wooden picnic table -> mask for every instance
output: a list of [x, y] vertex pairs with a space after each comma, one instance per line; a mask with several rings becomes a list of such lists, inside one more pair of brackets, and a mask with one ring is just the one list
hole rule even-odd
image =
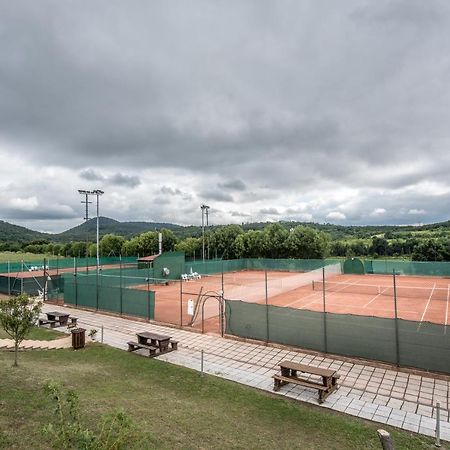
[[171, 336], [163, 335], [155, 333], [149, 332], [140, 332], [136, 334], [138, 339], [136, 343], [132, 341], [128, 342], [128, 351], [132, 352], [139, 349], [145, 349], [149, 351], [149, 356], [155, 356], [169, 352], [177, 349], [178, 341], [171, 340]]
[[[317, 389], [319, 393], [319, 403], [323, 402], [325, 398], [338, 388], [337, 380], [341, 377], [338, 375], [336, 370], [317, 367], [293, 362], [294, 361], [283, 361], [279, 363], [280, 367], [280, 374], [273, 375], [274, 381], [274, 391], [278, 391], [284, 384], [292, 383]], [[305, 375], [313, 375], [321, 381], [316, 381], [305, 377]]]
[[[39, 321], [39, 326], [44, 325], [50, 325], [51, 329], [57, 326], [65, 326], [68, 324], [68, 320], [70, 315], [71, 314], [54, 311], [46, 313], [48, 319], [44, 319], [40, 318]], [[72, 318], [72, 323], [76, 323], [76, 318]]]
[[47, 312], [46, 314], [49, 321], [53, 320], [57, 322], [61, 326], [65, 326], [67, 325], [70, 314], [56, 311], [52, 311], [54, 312]]

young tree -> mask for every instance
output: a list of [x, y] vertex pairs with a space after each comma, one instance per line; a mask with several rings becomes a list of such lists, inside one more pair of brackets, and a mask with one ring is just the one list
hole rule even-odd
[[0, 325], [5, 331], [14, 341], [15, 349], [14, 347], [15, 354], [13, 366], [17, 366], [18, 350], [19, 345], [30, 331], [37, 319], [41, 310], [41, 303], [36, 303], [30, 300], [26, 294], [22, 294], [22, 295], [12, 298], [6, 301], [0, 302]]

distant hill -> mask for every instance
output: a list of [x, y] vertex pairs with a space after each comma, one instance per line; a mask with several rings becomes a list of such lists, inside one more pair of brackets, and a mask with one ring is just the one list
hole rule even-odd
[[[379, 235], [389, 235], [393, 238], [404, 237], [409, 234], [425, 233], [429, 232], [448, 235], [450, 231], [450, 221], [418, 226], [409, 225], [405, 226], [386, 225], [378, 226], [373, 225], [361, 226], [346, 226], [326, 223], [326, 224], [284, 221], [279, 221], [281, 225], [288, 229], [301, 225], [307, 226], [328, 233], [333, 240], [356, 238], [366, 239]], [[42, 233], [0, 220], [0, 243], [39, 243], [50, 242], [67, 243], [71, 241], [85, 241], [87, 236], [91, 242], [95, 242], [96, 232], [96, 219], [90, 219], [89, 221], [58, 234]], [[107, 234], [119, 235], [129, 239], [144, 232], [157, 230], [165, 228], [173, 231], [180, 240], [192, 236], [197, 237], [201, 236], [201, 226], [183, 226], [170, 223], [158, 222], [122, 222], [106, 217], [100, 217], [100, 236]], [[241, 225], [245, 231], [252, 230], [262, 230], [270, 222], [259, 222], [257, 223], [245, 223]], [[220, 225], [208, 227], [211, 232], [221, 227]]]
[[36, 241], [48, 241], [51, 239], [52, 235], [31, 230], [27, 228], [20, 226], [8, 223], [0, 220], [0, 242], [4, 243], [9, 242], [13, 242], [22, 243]]
[[[184, 229], [185, 227], [169, 223], [151, 222], [122, 222], [106, 217], [99, 217], [99, 232], [100, 236], [107, 234], [113, 234], [122, 236], [128, 239], [132, 237], [148, 231], [154, 231], [163, 228], [169, 229], [175, 232]], [[52, 236], [52, 240], [60, 242], [81, 241], [85, 240], [88, 234], [90, 240], [94, 240], [96, 233], [96, 219], [90, 219], [90, 220], [63, 232]]]

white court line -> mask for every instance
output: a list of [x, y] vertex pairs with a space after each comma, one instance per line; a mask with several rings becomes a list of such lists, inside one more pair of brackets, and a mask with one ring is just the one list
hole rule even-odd
[[379, 297], [387, 290], [391, 288], [388, 286], [386, 286], [383, 291], [378, 294], [366, 304], [362, 306], [364, 307], [364, 308], [368, 306]]
[[434, 283], [433, 287], [426, 305], [425, 308], [425, 309], [419, 323], [418, 329], [420, 329], [421, 324], [423, 321], [428, 308], [431, 301], [431, 298], [433, 294], [436, 287], [436, 283]]
[[[285, 307], [289, 307], [310, 297], [317, 296], [317, 299], [322, 299], [322, 291], [315, 291], [315, 292], [299, 299], [284, 305], [279, 305]], [[303, 307], [304, 306], [308, 306], [316, 302], [318, 300], [313, 300], [315, 301], [310, 302], [298, 309], [302, 309]], [[341, 281], [344, 283], [350, 281], [349, 279]], [[323, 281], [321, 280], [316, 280], [321, 282]]]

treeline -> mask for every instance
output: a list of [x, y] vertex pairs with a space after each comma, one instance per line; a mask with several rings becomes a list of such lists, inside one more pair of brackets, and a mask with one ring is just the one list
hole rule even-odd
[[344, 241], [336, 241], [332, 243], [330, 253], [333, 256], [340, 256], [351, 257], [351, 256], [376, 258], [383, 257], [407, 257], [417, 261], [450, 261], [450, 238], [418, 239], [419, 238], [396, 239], [389, 240], [385, 238], [375, 237], [369, 242], [366, 240]]
[[[221, 258], [225, 259], [244, 258], [299, 258], [312, 259], [330, 257], [349, 257], [353, 256], [377, 258], [394, 257], [403, 257], [424, 261], [450, 261], [450, 237], [425, 238], [408, 237], [405, 239], [393, 238], [390, 232], [385, 232], [384, 237], [376, 236], [370, 239], [332, 240], [329, 234], [312, 227], [298, 225], [290, 228], [281, 223], [271, 223], [261, 229], [245, 231], [240, 225], [229, 225], [217, 227], [206, 232], [204, 242], [205, 255], [207, 259]], [[112, 234], [105, 234], [100, 241], [100, 256], [142, 256], [159, 253], [158, 231], [148, 231], [130, 239]], [[35, 241], [27, 244], [18, 244], [15, 249], [5, 248], [1, 250], [24, 251], [34, 253], [43, 253], [71, 257], [96, 256], [96, 243], [76, 241], [65, 244], [52, 243], [44, 241]], [[197, 259], [202, 258], [203, 250], [203, 238], [198, 236], [181, 239], [171, 230], [161, 229], [163, 251], [184, 251], [188, 258]]]

